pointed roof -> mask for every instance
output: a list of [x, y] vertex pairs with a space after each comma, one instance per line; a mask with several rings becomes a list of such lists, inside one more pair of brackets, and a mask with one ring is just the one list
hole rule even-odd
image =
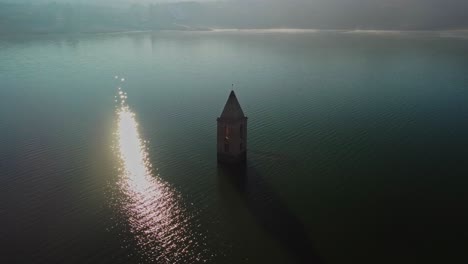
[[223, 111], [220, 117], [220, 119], [226, 119], [235, 120], [244, 118], [245, 116], [240, 105], [234, 92], [235, 91], [231, 91], [231, 92], [225, 106]]

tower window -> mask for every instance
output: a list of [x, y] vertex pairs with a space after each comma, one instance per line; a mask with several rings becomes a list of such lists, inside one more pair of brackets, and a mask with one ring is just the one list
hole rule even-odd
[[241, 123], [240, 128], [240, 137], [242, 140], [244, 136], [243, 135], [243, 126]]
[[243, 143], [240, 143], [240, 149], [242, 152], [243, 148]]
[[225, 152], [229, 152], [230, 148], [229, 150], [229, 143], [225, 143], [224, 146], [224, 150]]
[[230, 135], [230, 130], [228, 126], [225, 126], [225, 138], [228, 139], [229, 139]]

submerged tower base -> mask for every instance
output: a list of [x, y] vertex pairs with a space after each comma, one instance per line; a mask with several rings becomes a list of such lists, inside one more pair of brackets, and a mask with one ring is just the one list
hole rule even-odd
[[237, 154], [236, 156], [225, 153], [218, 153], [217, 156], [218, 163], [220, 163], [228, 165], [243, 165], [245, 164], [247, 159], [247, 155], [246, 151], [242, 153], [241, 152], [238, 156]]

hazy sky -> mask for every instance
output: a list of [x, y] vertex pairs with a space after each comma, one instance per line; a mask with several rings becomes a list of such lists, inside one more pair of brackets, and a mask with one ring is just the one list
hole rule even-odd
[[[200, 8], [193, 5], [178, 5], [177, 13], [182, 14], [186, 21], [177, 21], [177, 23], [206, 26], [233, 27], [287, 27], [340, 29], [347, 28], [382, 29], [468, 29], [468, 0], [218, 0], [191, 0], [187, 1], [173, 0], [0, 0], [0, 2], [33, 3], [45, 3], [49, 2], [66, 3], [79, 3], [120, 6], [124, 5], [169, 2], [194, 2], [203, 3]], [[212, 4], [208, 2], [218, 2], [223, 4]]]

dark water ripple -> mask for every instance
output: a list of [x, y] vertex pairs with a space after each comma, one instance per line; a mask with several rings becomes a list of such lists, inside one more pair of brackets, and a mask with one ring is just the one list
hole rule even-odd
[[[437, 38], [433, 36], [329, 34], [296, 34], [285, 37], [281, 34], [203, 33], [172, 33], [156, 34], [52, 37], [0, 40], [0, 98], [0, 205], [0, 263], [199, 263], [205, 260], [212, 263], [417, 263], [427, 260], [443, 262], [466, 259], [465, 249], [466, 185], [468, 96], [467, 92], [468, 54], [466, 40]], [[154, 166], [142, 179], [144, 189], [115, 169], [121, 165], [112, 149], [115, 83], [112, 76], [126, 74], [125, 86], [141, 138], [145, 140], [145, 164]], [[231, 86], [234, 82], [236, 91], [249, 120], [249, 163], [245, 171], [225, 171], [217, 166], [215, 150], [215, 123]]]

